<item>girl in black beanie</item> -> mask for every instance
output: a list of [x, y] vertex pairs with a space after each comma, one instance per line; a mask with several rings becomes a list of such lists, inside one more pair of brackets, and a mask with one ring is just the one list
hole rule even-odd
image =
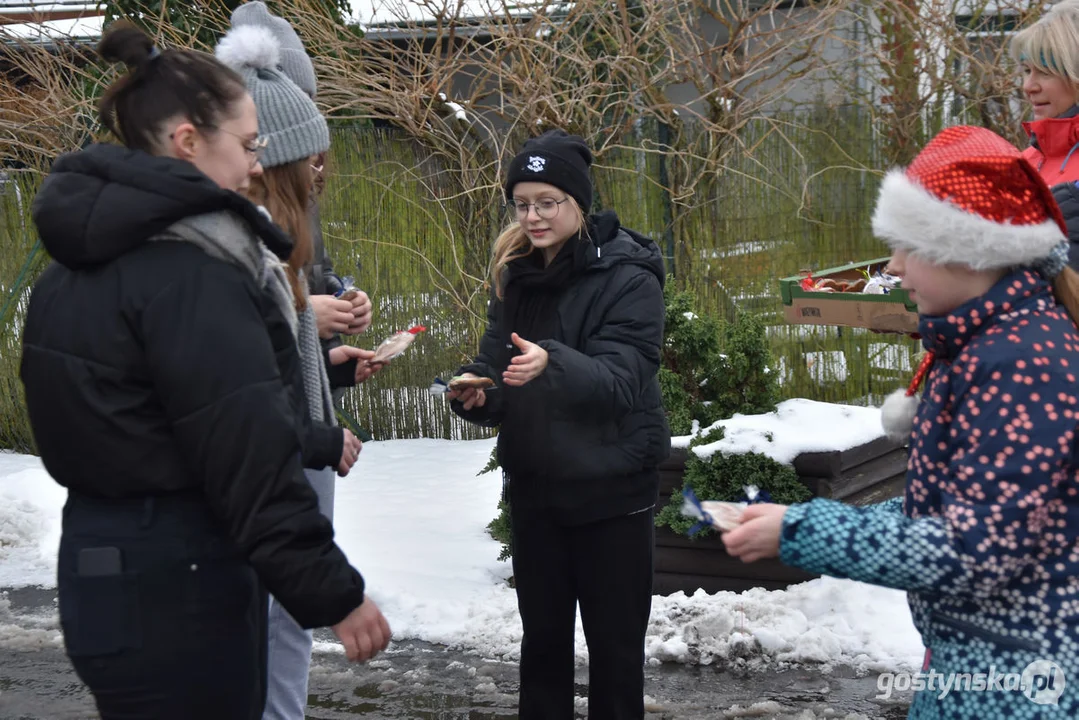
[[578, 604], [589, 649], [589, 718], [643, 718], [644, 640], [650, 612], [655, 505], [658, 488], [657, 464], [669, 454], [670, 439], [657, 379], [663, 335], [663, 262], [656, 243], [622, 227], [613, 211], [588, 216], [592, 200], [591, 152], [581, 138], [556, 129], [526, 143], [510, 165], [504, 189], [513, 221], [496, 241], [492, 262], [492, 290], [487, 325], [475, 362], [460, 369], [457, 374], [490, 379], [495, 387], [450, 392], [453, 410], [468, 421], [499, 429], [497, 456], [503, 469], [513, 531], [513, 569], [523, 627], [519, 716], [524, 720], [574, 717], [574, 630]]

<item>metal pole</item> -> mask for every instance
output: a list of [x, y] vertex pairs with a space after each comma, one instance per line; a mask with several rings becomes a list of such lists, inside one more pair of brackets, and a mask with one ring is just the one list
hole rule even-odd
[[669, 175], [667, 165], [667, 152], [670, 146], [670, 127], [666, 122], [660, 121], [658, 127], [658, 140], [661, 150], [659, 157], [659, 180], [663, 194], [663, 218], [667, 260], [667, 273], [673, 276], [675, 271], [673, 220], [672, 202], [669, 187]]

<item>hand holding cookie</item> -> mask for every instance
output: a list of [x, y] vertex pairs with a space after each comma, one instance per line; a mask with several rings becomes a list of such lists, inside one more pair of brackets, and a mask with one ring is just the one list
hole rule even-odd
[[452, 379], [447, 385], [447, 397], [452, 401], [458, 401], [462, 403], [465, 410], [471, 410], [476, 407], [483, 407], [486, 402], [486, 394], [485, 390], [494, 387], [494, 382], [489, 378], [482, 377], [471, 373], [466, 373]]

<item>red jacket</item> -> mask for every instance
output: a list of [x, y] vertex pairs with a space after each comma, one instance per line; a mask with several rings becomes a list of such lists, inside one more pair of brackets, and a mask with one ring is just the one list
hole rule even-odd
[[1074, 117], [1045, 119], [1022, 123], [1031, 141], [1031, 145], [1023, 152], [1023, 156], [1032, 162], [1048, 185], [1052, 186], [1066, 182], [1073, 183], [1079, 181], [1079, 116]]

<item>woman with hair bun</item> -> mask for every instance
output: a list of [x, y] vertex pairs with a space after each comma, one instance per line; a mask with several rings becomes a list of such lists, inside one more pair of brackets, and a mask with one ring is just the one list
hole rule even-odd
[[285, 312], [264, 283], [264, 252], [286, 261], [293, 249], [289, 238], [241, 194], [262, 171], [259, 161], [268, 144], [259, 134], [256, 107], [240, 76], [209, 55], [184, 49], [158, 50], [145, 33], [122, 21], [109, 27], [98, 49], [104, 60], [124, 63], [129, 71], [108, 88], [99, 106], [102, 122], [124, 145], [98, 145], [59, 157], [35, 200], [33, 217], [43, 243], [55, 261], [34, 286], [26, 321], [21, 372], [32, 429], [46, 470], [67, 490], [58, 563], [59, 612], [67, 652], [80, 679], [90, 688], [102, 718], [259, 718], [265, 695], [267, 589], [304, 628], [332, 626], [351, 660], [365, 660], [387, 646], [390, 631], [378, 608], [365, 597], [364, 581], [333, 541], [333, 532], [303, 474], [298, 352]]

